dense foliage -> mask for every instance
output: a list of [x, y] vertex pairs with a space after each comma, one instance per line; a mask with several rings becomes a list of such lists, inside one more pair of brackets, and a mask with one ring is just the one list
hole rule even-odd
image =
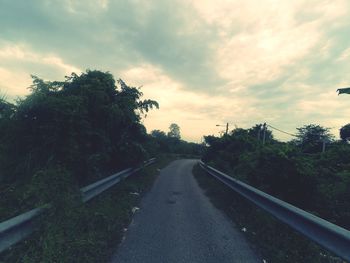
[[140, 123], [140, 114], [159, 105], [153, 100], [141, 100], [142, 93], [138, 89], [128, 86], [121, 80], [117, 81], [118, 87], [111, 74], [98, 71], [88, 71], [79, 76], [74, 73], [63, 82], [46, 82], [34, 76], [30, 95], [20, 100], [14, 105], [2, 102], [0, 109], [1, 117], [0, 122], [1, 130], [0, 143], [2, 147], [0, 165], [2, 175], [1, 180], [12, 181], [29, 179], [36, 171], [44, 168], [57, 165], [63, 166], [73, 174], [80, 184], [100, 176], [106, 172], [114, 171], [122, 167], [139, 163], [147, 157], [147, 153], [142, 145], [147, 139], [145, 127]]
[[344, 126], [340, 129], [340, 138], [344, 141], [348, 141], [350, 138], [350, 123]]
[[[150, 138], [150, 143], [152, 146], [152, 150], [157, 152], [168, 153], [173, 153], [184, 154], [193, 156], [197, 157], [201, 156], [203, 150], [203, 146], [198, 144], [184, 141], [180, 139], [180, 127], [176, 124], [171, 124], [169, 128], [169, 132], [167, 134], [160, 130], [155, 130], [151, 131]], [[173, 129], [175, 126], [175, 130]]]
[[341, 141], [328, 142], [326, 151], [322, 154], [322, 141], [326, 138], [331, 140], [328, 129], [315, 125], [308, 125], [299, 129], [297, 140], [286, 143], [278, 142], [271, 137], [264, 145], [250, 130], [236, 129], [228, 135], [221, 137], [206, 136], [205, 139], [207, 146], [203, 159], [213, 165], [264, 191], [342, 226], [350, 229], [350, 145]]
[[301, 147], [303, 152], [308, 153], [315, 153], [319, 152], [322, 148], [322, 144], [325, 142], [329, 142], [333, 140], [333, 136], [330, 134], [330, 130], [329, 128], [325, 128], [319, 125], [311, 124], [303, 127], [297, 128], [298, 131], [297, 138], [294, 142]]

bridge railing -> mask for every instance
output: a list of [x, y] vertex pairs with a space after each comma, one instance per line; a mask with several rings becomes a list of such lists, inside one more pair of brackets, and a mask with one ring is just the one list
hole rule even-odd
[[[0, 223], [0, 253], [8, 248], [24, 239], [29, 235], [35, 230], [35, 219], [51, 206], [49, 204], [42, 207], [36, 208], [17, 216]], [[83, 202], [87, 202], [109, 188], [118, 183], [122, 180], [135, 173], [144, 167], [154, 163], [156, 159], [154, 158], [144, 162], [142, 166], [135, 168], [128, 168], [110, 176], [89, 185], [80, 189], [82, 197]]]
[[211, 175], [244, 197], [271, 214], [281, 221], [287, 224], [310, 239], [344, 259], [350, 262], [350, 231], [325, 220], [285, 202], [263, 192], [251, 186], [231, 177], [201, 161], [200, 166]]

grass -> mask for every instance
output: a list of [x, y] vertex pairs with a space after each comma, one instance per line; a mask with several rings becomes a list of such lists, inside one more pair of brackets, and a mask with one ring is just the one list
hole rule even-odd
[[327, 263], [344, 262], [295, 231], [288, 226], [280, 222], [266, 212], [260, 209], [232, 190], [208, 174], [197, 164], [193, 169], [193, 173], [199, 184], [214, 205], [225, 213], [239, 228], [244, 230], [246, 238], [250, 241], [254, 250], [261, 255], [268, 263], [279, 263], [283, 262], [290, 263], [302, 262], [311, 263]]
[[23, 262], [27, 263], [36, 262], [80, 262], [84, 263], [93, 262], [108, 262], [111, 256], [122, 239], [124, 234], [124, 230], [129, 224], [133, 215], [132, 209], [139, 204], [142, 197], [151, 187], [161, 168], [165, 166], [171, 161], [178, 158], [170, 155], [162, 155], [157, 158], [157, 162], [147, 167], [106, 191], [86, 204], [81, 203], [74, 194], [65, 198], [60, 204], [52, 209], [40, 219], [40, 226], [37, 231], [24, 241], [19, 243], [0, 255], [0, 262]]

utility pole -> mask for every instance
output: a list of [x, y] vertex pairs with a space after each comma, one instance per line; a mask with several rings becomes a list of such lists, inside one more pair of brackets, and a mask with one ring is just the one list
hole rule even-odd
[[225, 134], [228, 135], [229, 125], [229, 123], [226, 123], [226, 125], [223, 125], [216, 124], [217, 127], [225, 127], [226, 126], [226, 129]]
[[260, 138], [262, 125], [261, 123], [259, 126], [257, 137], [258, 141], [260, 141]]
[[263, 125], [263, 146], [265, 144], [266, 136], [266, 121]]
[[322, 143], [323, 141], [322, 149], [322, 153], [324, 153], [326, 149], [326, 139], [323, 139]]

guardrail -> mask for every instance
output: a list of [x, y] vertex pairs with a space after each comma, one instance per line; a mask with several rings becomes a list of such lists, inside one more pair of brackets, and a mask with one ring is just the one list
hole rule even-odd
[[336, 225], [296, 207], [288, 203], [278, 199], [240, 181], [229, 176], [210, 166], [200, 161], [200, 166], [211, 175], [235, 191], [266, 211], [304, 235], [342, 258], [350, 262], [350, 231]]
[[[35, 227], [34, 220], [40, 215], [47, 209], [51, 206], [47, 205], [42, 207], [33, 209], [29, 211], [17, 216], [0, 223], [0, 253], [8, 248], [13, 245], [24, 239], [34, 231]], [[140, 170], [144, 167], [154, 163], [156, 159], [154, 158], [144, 162], [144, 163], [141, 167], [135, 168], [129, 168], [121, 171], [115, 174], [105, 178], [87, 186], [80, 189], [82, 196], [83, 203], [90, 200], [119, 182], [124, 179]]]
[[134, 168], [129, 168], [110, 176], [94, 183], [80, 189], [82, 193], [82, 198], [83, 202], [86, 202], [112, 186], [122, 180], [126, 178], [132, 174], [138, 171], [144, 167], [151, 164], [155, 162], [155, 158], [152, 158], [151, 160], [145, 161], [142, 167]]

